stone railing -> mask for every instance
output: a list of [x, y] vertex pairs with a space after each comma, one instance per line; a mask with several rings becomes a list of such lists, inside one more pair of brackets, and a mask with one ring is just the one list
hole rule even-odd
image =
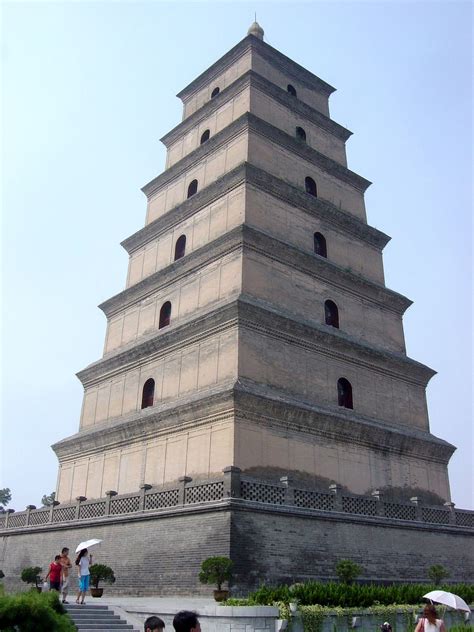
[[284, 506], [326, 512], [335, 512], [356, 516], [367, 516], [392, 521], [407, 521], [474, 529], [474, 511], [455, 509], [454, 503], [446, 503], [441, 506], [423, 506], [415, 496], [405, 503], [385, 500], [379, 491], [374, 491], [370, 497], [346, 494], [339, 485], [333, 484], [325, 491], [299, 487], [293, 484], [289, 477], [283, 477], [276, 483], [265, 482], [242, 475], [239, 468], [232, 466], [224, 469], [222, 477], [195, 482], [189, 477], [183, 477], [174, 485], [159, 487], [143, 484], [138, 493], [118, 495], [114, 490], [106, 492], [106, 498], [88, 500], [82, 496], [77, 497], [75, 503], [62, 504], [55, 502], [51, 507], [37, 509], [31, 504], [22, 513], [10, 510], [0, 513], [0, 530], [6, 530], [73, 522], [77, 523], [86, 520], [143, 514], [218, 501], [231, 498], [274, 506]]

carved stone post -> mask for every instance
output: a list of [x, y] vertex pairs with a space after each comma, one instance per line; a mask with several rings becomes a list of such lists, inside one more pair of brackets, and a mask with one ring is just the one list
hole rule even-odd
[[372, 497], [376, 500], [377, 500], [376, 511], [377, 515], [382, 516], [384, 515], [384, 509], [383, 494], [379, 491], [381, 490], [375, 489], [371, 494]]
[[110, 515], [110, 507], [111, 499], [115, 496], [117, 495], [117, 491], [113, 490], [109, 490], [105, 492], [106, 497], [105, 504], [105, 514], [103, 514], [107, 516]]
[[418, 521], [422, 521], [423, 519], [422, 512], [422, 508], [419, 501], [419, 498], [415, 496], [410, 498], [410, 502], [415, 506], [416, 510], [416, 520]]
[[152, 488], [152, 485], [144, 483], [144, 484], [140, 485], [140, 511], [144, 511], [145, 507], [146, 493], [146, 491]]
[[292, 484], [294, 480], [289, 476], [283, 476], [279, 479], [285, 489], [285, 504], [294, 505], [294, 488]]
[[185, 492], [186, 484], [192, 481], [192, 478], [187, 476], [183, 476], [178, 479], [180, 484], [179, 486], [178, 497], [178, 504], [180, 505], [184, 505], [185, 503]]
[[224, 498], [240, 498], [241, 469], [235, 466], [229, 466], [223, 469], [224, 479]]
[[57, 507], [60, 503], [59, 501], [55, 500], [53, 501], [52, 502], [50, 508], [49, 519], [49, 523], [53, 523], [53, 518], [55, 507]]
[[9, 524], [9, 519], [11, 514], [16, 512], [15, 511], [14, 509], [6, 509], [5, 511], [6, 515], [5, 524], [5, 528], [8, 528]]
[[35, 505], [27, 505], [26, 508], [26, 525], [28, 526], [30, 523], [30, 516], [31, 510], [37, 509]]
[[444, 505], [450, 512], [449, 519], [449, 523], [452, 525], [456, 525], [456, 524], [455, 503], [449, 501], [444, 503]]
[[77, 502], [76, 506], [75, 515], [75, 520], [78, 520], [80, 516], [80, 511], [81, 503], [86, 501], [88, 499], [84, 496], [79, 496], [75, 498]]
[[339, 512], [343, 512], [342, 497], [342, 486], [336, 483], [329, 485], [329, 489], [330, 493], [334, 494], [334, 510]]

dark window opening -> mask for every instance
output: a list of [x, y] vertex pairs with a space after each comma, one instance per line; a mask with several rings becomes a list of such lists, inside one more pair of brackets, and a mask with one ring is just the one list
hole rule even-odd
[[310, 177], [306, 177], [305, 180], [305, 189], [307, 193], [313, 196], [317, 197], [317, 189], [316, 182]]
[[287, 89], [288, 93], [295, 97], [297, 96], [297, 94], [296, 90], [293, 85], [289, 84], [288, 83]]
[[186, 237], [185, 235], [181, 235], [176, 242], [175, 249], [174, 259], [175, 261], [183, 257], [184, 257], [185, 253], [186, 243]]
[[162, 306], [160, 310], [159, 325], [159, 329], [163, 328], [169, 325], [170, 324], [171, 312], [171, 302], [167, 301]]
[[219, 87], [215, 87], [211, 94], [211, 99], [215, 97], [219, 94], [220, 90], [220, 88]]
[[195, 178], [194, 180], [192, 180], [188, 187], [187, 198], [189, 198], [195, 194], [197, 192], [198, 188], [198, 182]]
[[331, 327], [339, 328], [339, 319], [338, 308], [336, 304], [330, 300], [325, 300], [325, 321], [326, 325], [333, 326]]
[[314, 252], [320, 256], [327, 258], [327, 249], [326, 240], [324, 236], [318, 232], [314, 232]]
[[208, 129], [203, 132], [203, 133], [200, 140], [200, 144], [202, 144], [209, 140], [210, 136], [210, 130]]
[[145, 382], [143, 389], [142, 398], [142, 403], [141, 407], [142, 409], [153, 406], [154, 396], [155, 385], [155, 381], [151, 378]]
[[296, 129], [296, 138], [301, 141], [304, 142], [306, 142], [306, 134], [305, 130], [301, 127], [297, 126]]
[[338, 399], [338, 405], [346, 408], [353, 409], [352, 387], [349, 381], [345, 378], [340, 378], [337, 383]]

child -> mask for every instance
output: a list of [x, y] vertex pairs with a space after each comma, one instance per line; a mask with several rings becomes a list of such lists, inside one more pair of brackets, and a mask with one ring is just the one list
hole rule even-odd
[[60, 591], [60, 586], [62, 578], [62, 566], [60, 562], [61, 556], [56, 554], [54, 561], [50, 564], [48, 572], [45, 578], [45, 582], [49, 579], [50, 590]]

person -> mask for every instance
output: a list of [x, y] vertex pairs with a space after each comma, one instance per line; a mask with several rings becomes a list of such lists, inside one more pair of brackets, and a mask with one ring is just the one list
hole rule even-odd
[[418, 622], [414, 632], [446, 632], [445, 624], [442, 619], [438, 619], [436, 610], [434, 605], [430, 604], [424, 607], [423, 615]]
[[76, 559], [75, 563], [78, 568], [79, 586], [79, 590], [76, 601], [77, 604], [85, 604], [85, 596], [90, 584], [90, 572], [89, 568], [92, 563], [92, 555], [88, 555], [88, 551], [87, 548], [80, 551]]
[[201, 632], [200, 624], [197, 616], [195, 612], [183, 610], [176, 614], [173, 620], [173, 625], [175, 632]]
[[72, 567], [71, 561], [69, 557], [69, 548], [64, 547], [61, 552], [60, 562], [62, 567], [63, 579], [61, 587], [62, 597], [62, 604], [68, 604], [67, 597], [69, 589], [69, 571]]
[[165, 624], [162, 619], [156, 616], [151, 616], [146, 619], [144, 626], [144, 632], [153, 632], [157, 630], [164, 630]]
[[50, 590], [60, 591], [60, 587], [62, 576], [62, 566], [60, 562], [61, 557], [60, 555], [56, 555], [53, 562], [50, 564], [48, 572], [44, 580], [47, 581], [49, 576], [49, 584]]

